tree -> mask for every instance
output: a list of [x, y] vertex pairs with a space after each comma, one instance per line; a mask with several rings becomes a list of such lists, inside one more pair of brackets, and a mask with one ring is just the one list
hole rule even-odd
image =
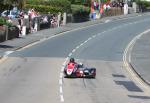
[[26, 0], [16, 0], [17, 2], [18, 7], [21, 9], [23, 9], [26, 3]]
[[71, 4], [84, 5], [89, 6], [90, 8], [91, 0], [67, 0], [71, 2]]
[[25, 6], [26, 0], [3, 0], [3, 3], [9, 5], [9, 7], [10, 9], [10, 6], [14, 6], [14, 5], [19, 7], [21, 9]]

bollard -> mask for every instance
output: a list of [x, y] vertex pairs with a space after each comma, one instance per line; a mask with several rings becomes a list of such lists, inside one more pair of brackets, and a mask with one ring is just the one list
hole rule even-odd
[[34, 32], [37, 32], [38, 30], [38, 23], [36, 22], [34, 26]]
[[63, 15], [63, 25], [66, 25], [67, 15], [65, 12]]
[[26, 36], [26, 26], [23, 26], [22, 29], [22, 36]]
[[5, 25], [5, 40], [8, 40], [8, 26]]
[[19, 25], [16, 26], [19, 28], [19, 37], [21, 37], [22, 36], [21, 31], [21, 26]]
[[124, 5], [124, 15], [127, 15], [128, 13], [128, 4], [126, 2]]
[[57, 24], [59, 28], [60, 27], [61, 15], [60, 11], [58, 14], [57, 20]]

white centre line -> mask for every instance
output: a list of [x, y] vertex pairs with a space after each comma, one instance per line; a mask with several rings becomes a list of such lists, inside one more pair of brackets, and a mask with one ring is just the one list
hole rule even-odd
[[15, 51], [6, 51], [5, 54], [5, 56], [7, 56]]
[[60, 79], [64, 78], [63, 77], [63, 73], [61, 71], [60, 75]]
[[60, 86], [60, 94], [64, 93], [63, 92], [62, 86]]
[[59, 79], [59, 85], [62, 85], [63, 84], [62, 79]]
[[73, 49], [72, 52], [73, 53], [77, 50]]
[[64, 102], [64, 98], [62, 94], [61, 96], [60, 94], [61, 102]]
[[69, 53], [68, 57], [71, 57], [72, 55], [72, 53]]

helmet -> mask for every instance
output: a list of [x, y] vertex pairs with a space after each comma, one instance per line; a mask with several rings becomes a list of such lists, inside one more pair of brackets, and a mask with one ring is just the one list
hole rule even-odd
[[75, 62], [74, 58], [70, 58], [70, 62], [73, 62], [71, 63]]

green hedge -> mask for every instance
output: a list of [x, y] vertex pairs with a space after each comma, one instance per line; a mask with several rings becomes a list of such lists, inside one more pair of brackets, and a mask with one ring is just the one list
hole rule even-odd
[[143, 4], [144, 7], [150, 7], [150, 1], [146, 1], [136, 0], [132, 0], [135, 2], [140, 5]]
[[89, 20], [90, 8], [89, 7], [85, 7], [82, 5], [71, 5], [71, 9], [74, 20], [72, 21], [77, 22], [83, 22]]
[[42, 0], [27, 0], [27, 4], [30, 5], [35, 5], [40, 6], [38, 5], [42, 6], [41, 5], [48, 7], [48, 6], [52, 8], [52, 7], [56, 9], [58, 8], [62, 10], [60, 11], [66, 12], [70, 12], [71, 4], [68, 0], [48, 0], [46, 1]]
[[0, 12], [4, 12], [3, 11], [8, 9], [12, 9], [12, 6], [10, 6], [7, 4], [3, 5], [5, 4], [0, 3]]
[[6, 25], [10, 27], [11, 25], [12, 27], [12, 24], [8, 22], [5, 18], [1, 17], [0, 18], [0, 25]]
[[29, 8], [27, 9], [32, 8], [33, 8], [37, 11], [41, 13], [49, 13], [47, 12], [54, 13], [62, 12], [64, 11], [60, 8], [57, 8], [48, 6], [40, 5], [32, 5], [28, 4], [27, 6], [26, 4], [26, 8]]
[[146, 1], [142, 1], [142, 2], [144, 5], [144, 7], [150, 7], [150, 2]]
[[85, 12], [86, 13], [90, 13], [90, 8], [89, 7], [85, 7], [82, 5], [71, 5], [71, 10], [73, 14], [75, 14], [79, 12], [81, 13]]

